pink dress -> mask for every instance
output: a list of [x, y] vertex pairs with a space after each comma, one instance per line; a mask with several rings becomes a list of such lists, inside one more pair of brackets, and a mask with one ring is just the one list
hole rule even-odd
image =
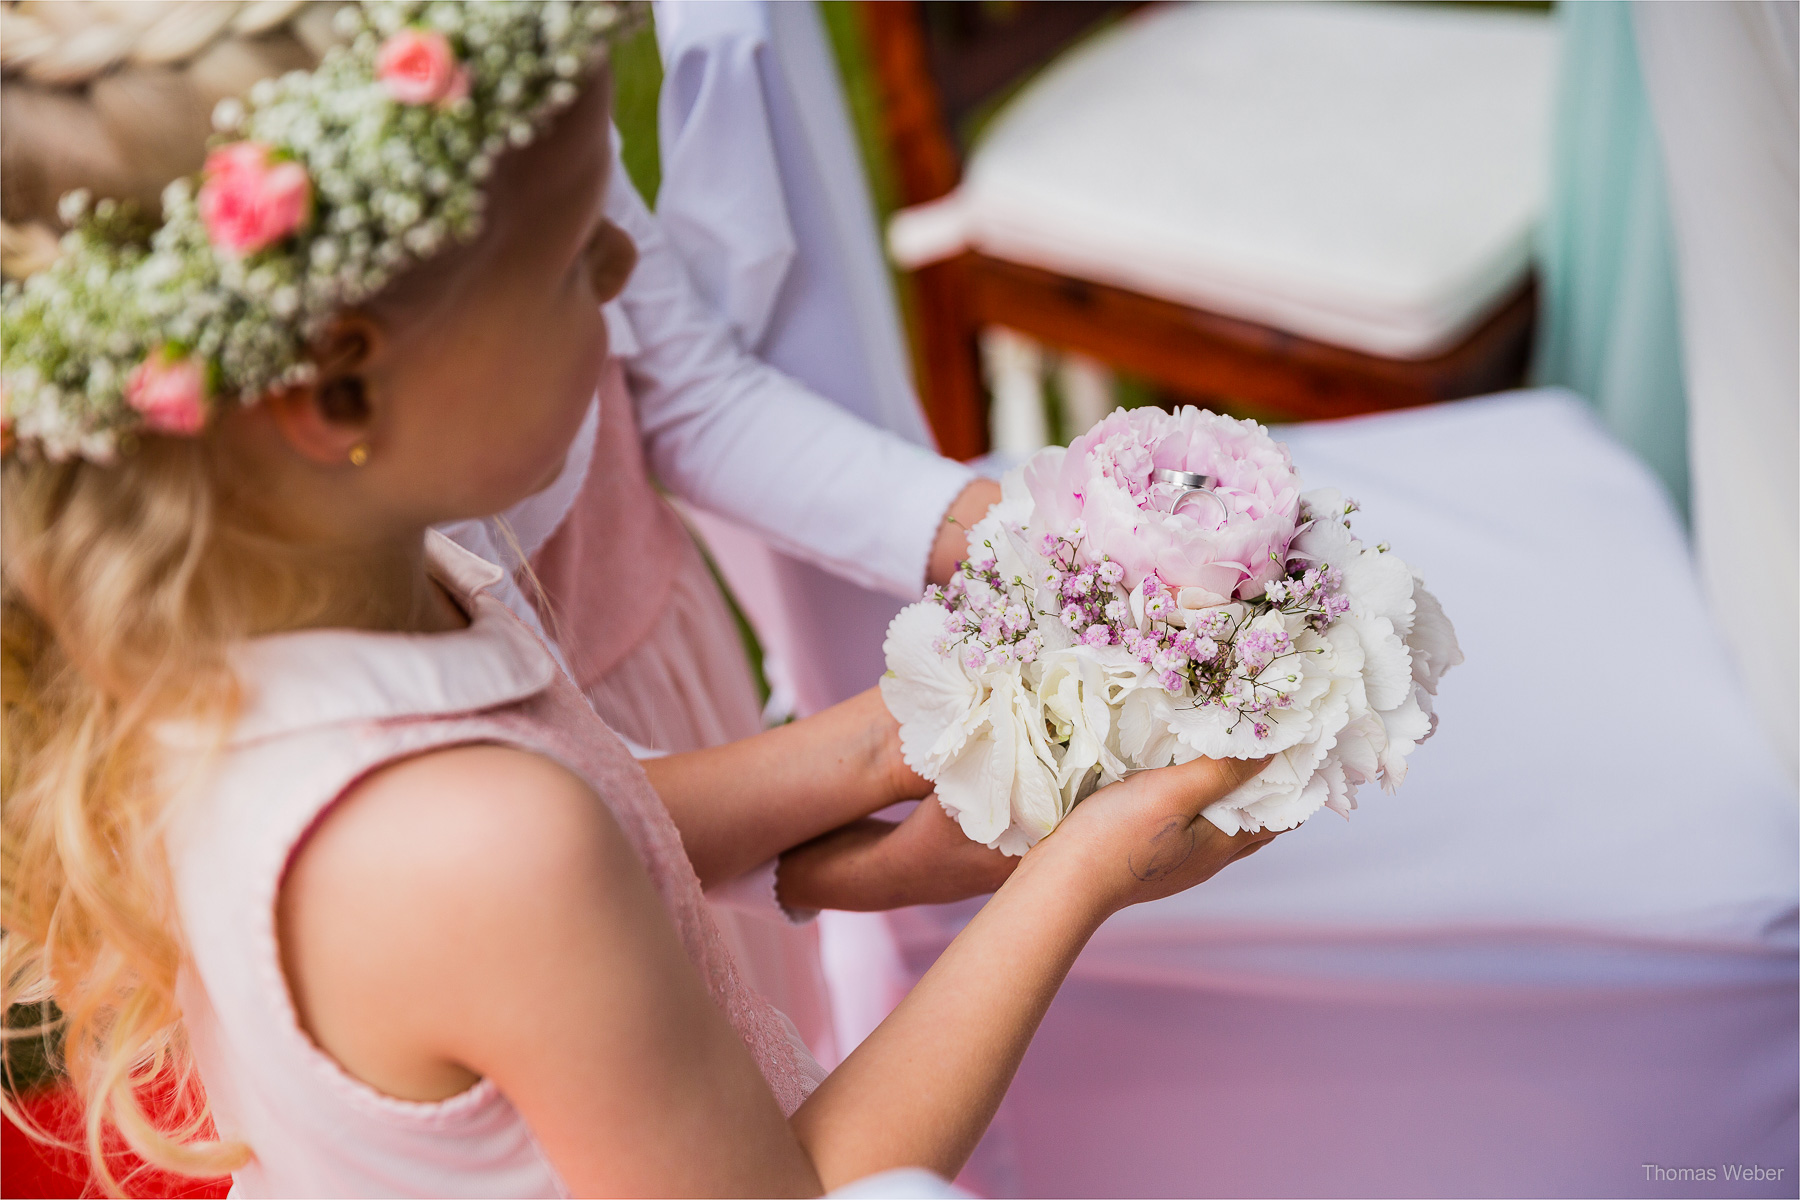
[[[615, 358], [608, 363], [599, 390], [601, 413], [595, 451], [581, 491], [567, 517], [531, 561], [551, 605], [544, 623], [556, 638], [575, 679], [602, 719], [622, 736], [644, 747], [675, 754], [751, 736], [763, 729], [757, 695], [735, 622], [711, 572], [680, 518], [650, 480], [622, 366]], [[715, 906], [715, 919], [750, 983], [791, 1019], [821, 1058], [832, 1057], [832, 1022], [815, 927], [785, 921], [770, 895], [761, 912]]]
[[256, 1158], [234, 1176], [234, 1196], [562, 1196], [568, 1193], [516, 1109], [489, 1080], [441, 1103], [389, 1098], [349, 1075], [302, 1031], [292, 1006], [277, 947], [276, 898], [286, 865], [322, 813], [351, 785], [381, 765], [431, 749], [470, 743], [508, 744], [551, 758], [583, 777], [606, 804], [641, 857], [702, 979], [755, 1056], [782, 1109], [791, 1114], [821, 1077], [790, 1024], [743, 981], [714, 923], [675, 828], [635, 760], [564, 676], [542, 644], [504, 605], [483, 591], [502, 578], [498, 569], [434, 533], [428, 546], [433, 574], [473, 617], [467, 630], [438, 635], [389, 635], [339, 630], [304, 631], [255, 640], [239, 648], [235, 662], [249, 695], [218, 759], [205, 760], [206, 746], [176, 728], [165, 731], [171, 772], [199, 765], [198, 786], [177, 808], [167, 839], [179, 915], [190, 956], [179, 985], [184, 1022], [221, 1135], [246, 1141]]

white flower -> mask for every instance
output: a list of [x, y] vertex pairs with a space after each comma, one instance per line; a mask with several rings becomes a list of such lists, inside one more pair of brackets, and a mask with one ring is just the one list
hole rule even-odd
[[1412, 593], [1415, 606], [1413, 626], [1406, 639], [1411, 655], [1415, 681], [1429, 694], [1435, 695], [1438, 682], [1446, 670], [1463, 662], [1464, 658], [1452, 627], [1435, 595], [1423, 586], [1422, 577], [1414, 571], [1415, 585]]
[[[1253, 718], [1225, 707], [1184, 708], [1152, 692], [1131, 698], [1138, 711], [1123, 725], [1135, 738], [1126, 748], [1168, 754], [1177, 762], [1199, 755], [1244, 757], [1275, 750], [1276, 758], [1263, 772], [1205, 811], [1208, 819], [1225, 831], [1293, 828], [1324, 806], [1346, 814], [1355, 806], [1356, 787], [1378, 780], [1391, 792], [1405, 777], [1408, 755], [1431, 732], [1430, 692], [1444, 669], [1462, 660], [1454, 635], [1437, 602], [1398, 557], [1361, 546], [1341, 521], [1345, 505], [1333, 492], [1308, 496], [1311, 511], [1332, 515], [1316, 521], [1296, 539], [1295, 553], [1309, 561], [1341, 570], [1350, 612], [1321, 633], [1290, 616], [1284, 621], [1297, 653], [1272, 664], [1258, 676], [1258, 685], [1272, 684], [1287, 702]], [[1272, 628], [1278, 614], [1263, 613], [1248, 628]], [[1161, 735], [1165, 727], [1177, 745], [1171, 748]]]
[[879, 685], [886, 705], [900, 723], [902, 753], [907, 765], [929, 780], [936, 777], [961, 752], [966, 741], [980, 725], [986, 689], [979, 672], [968, 670], [958, 654], [941, 654], [932, 647], [942, 636], [951, 613], [940, 604], [921, 602], [903, 608], [891, 623], [883, 649], [890, 669]]
[[[1111, 647], [1072, 646], [1043, 657], [1037, 685], [1051, 739], [1066, 746], [1057, 765], [1056, 778], [1066, 812], [1084, 792], [1086, 785], [1110, 783], [1122, 778], [1129, 765], [1117, 754], [1118, 734], [1115, 729], [1114, 692], [1132, 685], [1142, 673], [1141, 665]], [[1090, 772], [1098, 767], [1098, 780], [1090, 779]]]
[[1065, 812], [1056, 783], [1050, 747], [1045, 737], [1041, 702], [1015, 670], [990, 672], [986, 677], [987, 695], [979, 713], [981, 721], [962, 752], [935, 779], [939, 800], [971, 839], [1013, 856], [1022, 854], [1055, 827]]
[[1055, 774], [1055, 753], [1046, 737], [1042, 701], [1025, 682], [1018, 662], [995, 662], [986, 654], [975, 668], [931, 648], [950, 613], [940, 605], [921, 601], [902, 610], [891, 623], [885, 648], [890, 670], [881, 682], [882, 697], [901, 725], [902, 753], [910, 767], [935, 783], [939, 800], [971, 839], [1013, 855], [1021, 854], [1054, 827], [1065, 811]]
[[214, 129], [222, 133], [235, 132], [242, 124], [247, 114], [243, 102], [235, 97], [226, 97], [218, 102], [214, 107], [211, 118]]
[[74, 225], [87, 213], [91, 200], [91, 193], [86, 189], [78, 188], [62, 195], [57, 204], [58, 217], [66, 225]]

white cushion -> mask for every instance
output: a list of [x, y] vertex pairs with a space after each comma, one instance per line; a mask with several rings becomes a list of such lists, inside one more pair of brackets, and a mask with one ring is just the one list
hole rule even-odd
[[962, 186], [949, 202], [899, 216], [890, 236], [897, 258], [915, 263], [968, 245], [995, 256], [1134, 290], [1386, 357], [1424, 357], [1452, 343], [1524, 277], [1544, 192], [1556, 39], [1554, 22], [1534, 14], [1380, 4], [1171, 4], [1146, 9], [1063, 56], [1007, 106], [972, 155]]

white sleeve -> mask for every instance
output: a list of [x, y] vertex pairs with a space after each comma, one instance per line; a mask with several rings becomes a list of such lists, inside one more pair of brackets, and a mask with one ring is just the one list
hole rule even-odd
[[630, 356], [625, 358], [646, 458], [659, 483], [686, 501], [754, 529], [779, 549], [858, 584], [909, 599], [918, 596], [943, 515], [975, 474], [965, 467], [858, 419], [746, 352], [696, 295], [686, 270], [615, 160], [615, 178], [607, 199], [607, 215], [636, 242], [640, 260], [617, 305], [630, 325]]

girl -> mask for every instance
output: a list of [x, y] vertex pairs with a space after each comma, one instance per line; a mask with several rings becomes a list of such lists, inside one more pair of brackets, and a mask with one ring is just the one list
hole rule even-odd
[[[1194, 885], [1267, 839], [1223, 836], [1198, 814], [1256, 767], [1198, 760], [1098, 792], [1029, 855], [902, 1006], [822, 1084], [773, 1010], [743, 985], [706, 912], [699, 890], [917, 787], [895, 760], [885, 716], [851, 705], [747, 742], [655, 764], [661, 795], [528, 631], [490, 593], [500, 574], [427, 529], [500, 511], [554, 479], [606, 359], [596, 280], [617, 282], [623, 243], [605, 222], [603, 11], [545, 5], [371, 7], [348, 50], [224, 122], [251, 135], [215, 152], [198, 196], [177, 190], [148, 256], [129, 250], [130, 222], [108, 210], [38, 287], [6, 296], [4, 527], [7, 656], [4, 999], [54, 999], [64, 1014], [67, 1064], [87, 1103], [91, 1153], [109, 1122], [152, 1161], [198, 1174], [233, 1169], [241, 1195], [811, 1194], [895, 1165], [954, 1173], [980, 1135], [1058, 984], [1087, 937], [1114, 910]], [[220, 1140], [149, 1127], [135, 1085], [196, 1066]]]
[[[627, 284], [605, 311], [618, 336], [597, 397], [554, 484], [493, 520], [456, 522], [444, 532], [491, 560], [522, 569], [528, 551], [541, 589], [504, 579], [495, 592], [548, 639], [602, 718], [630, 744], [663, 754], [717, 745], [762, 729], [755, 689], [732, 616], [700, 554], [656, 486], [703, 506], [723, 507], [785, 544], [800, 543], [829, 568], [916, 598], [923, 571], [942, 584], [960, 556], [961, 534], [999, 494], [967, 469], [858, 422], [744, 352], [698, 302], [681, 263], [615, 161], [605, 212], [636, 243], [638, 267], [623, 250], [608, 260]], [[207, 113], [217, 99], [245, 93], [257, 78], [312, 63], [332, 32], [319, 24], [323, 6], [283, 2], [237, 15], [222, 3], [198, 24], [168, 5], [9, 10], [8, 41], [31, 49], [28, 61], [10, 52], [4, 89], [5, 261], [12, 274], [15, 248], [49, 241], [59, 193], [80, 186], [153, 206], [166, 182], [200, 167]], [[805, 866], [790, 857], [781, 879], [792, 905], [777, 906], [773, 860], [710, 890], [716, 923], [747, 981], [792, 1019], [808, 1042], [836, 1060], [816, 929], [804, 925]], [[882, 845], [881, 825], [862, 825], [864, 869], [900, 851], [929, 853], [940, 845], [970, 855], [936, 809], [926, 809], [892, 845]], [[169, 65], [145, 66], [81, 48], [131, 46], [134, 36]], [[971, 891], [992, 890], [1007, 867], [995, 854]], [[865, 907], [868, 901], [837, 887], [835, 905]], [[789, 465], [796, 456], [827, 467], [796, 476]], [[549, 600], [543, 624], [527, 591]], [[600, 279], [597, 290], [618, 292], [617, 282]], [[864, 646], [859, 670], [872, 681]]]

